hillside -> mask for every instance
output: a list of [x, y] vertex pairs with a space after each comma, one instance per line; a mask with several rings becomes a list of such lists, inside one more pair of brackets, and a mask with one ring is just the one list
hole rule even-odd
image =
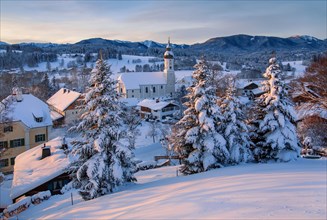
[[296, 162], [273, 164], [252, 164], [223, 168], [204, 173], [188, 176], [176, 176], [176, 167], [168, 167], [145, 171], [137, 173], [138, 182], [127, 186], [121, 191], [84, 203], [74, 191], [74, 205], [71, 206], [70, 193], [53, 197], [39, 205], [31, 207], [24, 212], [19, 214], [19, 219], [29, 219], [33, 218], [50, 219], [160, 219], [246, 219], [327, 219], [326, 208], [327, 160], [309, 160], [301, 159]]
[[203, 43], [191, 45], [191, 49], [212, 52], [217, 49], [220, 52], [237, 52], [241, 53], [248, 52], [270, 51], [275, 50], [285, 51], [293, 49], [298, 50], [326, 50], [327, 46], [326, 42], [310, 36], [295, 36], [287, 38], [274, 37], [266, 36], [255, 36], [245, 35], [239, 34], [241, 35], [236, 35], [224, 37], [219, 37], [210, 39]]

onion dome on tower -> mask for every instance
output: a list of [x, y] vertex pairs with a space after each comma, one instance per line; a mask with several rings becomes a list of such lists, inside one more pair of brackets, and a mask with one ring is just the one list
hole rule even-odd
[[167, 59], [173, 59], [174, 57], [174, 55], [171, 49], [170, 41], [170, 37], [168, 40], [168, 44], [167, 44], [165, 53], [164, 54], [164, 58]]

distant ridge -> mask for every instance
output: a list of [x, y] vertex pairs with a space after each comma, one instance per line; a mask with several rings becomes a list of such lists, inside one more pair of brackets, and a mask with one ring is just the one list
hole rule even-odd
[[[250, 52], [279, 50], [280, 51], [286, 50], [317, 51], [327, 51], [327, 39], [323, 40], [307, 35], [296, 35], [285, 38], [270, 36], [254, 36], [242, 34], [228, 36], [211, 38], [204, 42], [190, 45], [184, 44], [172, 44], [173, 48], [178, 49], [185, 49], [185, 51], [204, 53], [204, 52], [211, 53], [246, 53]], [[135, 42], [118, 40], [112, 40], [100, 38], [91, 38], [89, 39], [85, 39], [75, 43], [71, 44], [38, 43], [25, 43], [15, 44], [13, 45], [25, 46], [29, 46], [41, 48], [54, 48], [58, 47], [62, 48], [73, 47], [74, 49], [78, 48], [82, 48], [86, 49], [95, 48], [111, 47], [117, 50], [125, 49], [130, 50], [135, 50], [139, 52], [145, 52], [150, 48], [165, 49], [166, 43], [159, 43], [151, 40], [147, 40], [139, 42]], [[0, 42], [0, 46], [7, 45], [5, 42]]]

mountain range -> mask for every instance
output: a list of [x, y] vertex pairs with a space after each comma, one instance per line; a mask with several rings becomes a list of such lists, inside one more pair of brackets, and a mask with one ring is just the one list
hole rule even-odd
[[[303, 35], [301, 36], [294, 36], [286, 38], [267, 36], [253, 36], [240, 34], [229, 36], [212, 38], [202, 43], [198, 43], [190, 45], [184, 44], [172, 44], [172, 47], [176, 49], [183, 49], [191, 51], [195, 51], [208, 52], [208, 53], [220, 51], [221, 52], [235, 52], [242, 53], [260, 51], [283, 50], [302, 50], [327, 51], [327, 39], [323, 40], [310, 36]], [[145, 51], [150, 48], [164, 49], [166, 45], [165, 43], [160, 43], [150, 40], [140, 42], [136, 42], [116, 40], [112, 40], [100, 38], [92, 38], [90, 39], [86, 39], [73, 44], [36, 43], [27, 43], [13, 44], [16, 46], [18, 45], [22, 47], [27, 46], [31, 46], [44, 49], [49, 48], [65, 48], [69, 47], [78, 48], [91, 48], [112, 47], [118, 49], [135, 49], [139, 51]], [[8, 44], [4, 42], [0, 42], [0, 46], [7, 46]]]

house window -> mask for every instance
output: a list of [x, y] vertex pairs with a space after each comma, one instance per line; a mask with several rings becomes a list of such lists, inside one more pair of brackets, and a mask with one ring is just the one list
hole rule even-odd
[[10, 148], [20, 147], [25, 145], [25, 141], [23, 137], [22, 139], [20, 139], [10, 140]]
[[35, 135], [35, 142], [41, 142], [45, 141], [45, 134], [37, 134], [39, 135]]
[[5, 148], [9, 147], [8, 146], [8, 142], [6, 141], [0, 141], [0, 149]]
[[5, 167], [9, 166], [9, 160], [7, 159], [4, 159], [0, 160], [0, 169], [1, 167]]
[[132, 90], [132, 93], [134, 93], [134, 90]]
[[35, 117], [35, 121], [38, 122], [42, 122], [43, 121], [43, 117]]
[[123, 91], [123, 89], [121, 87], [120, 90], [121, 94]]
[[132, 95], [132, 98], [134, 98], [134, 95]]
[[10, 158], [10, 162], [12, 166], [13, 165], [15, 164], [15, 157], [11, 157], [13, 158]]
[[155, 87], [153, 87], [153, 93], [157, 92], [156, 91]]
[[62, 189], [63, 185], [63, 181], [61, 180], [57, 180], [59, 181], [54, 181], [53, 184], [53, 190], [55, 190]]
[[148, 87], [146, 87], [145, 90], [146, 93], [148, 93]]
[[13, 126], [8, 126], [4, 127], [4, 133], [9, 132], [13, 132]]
[[163, 89], [163, 86], [161, 84], [161, 89]]

